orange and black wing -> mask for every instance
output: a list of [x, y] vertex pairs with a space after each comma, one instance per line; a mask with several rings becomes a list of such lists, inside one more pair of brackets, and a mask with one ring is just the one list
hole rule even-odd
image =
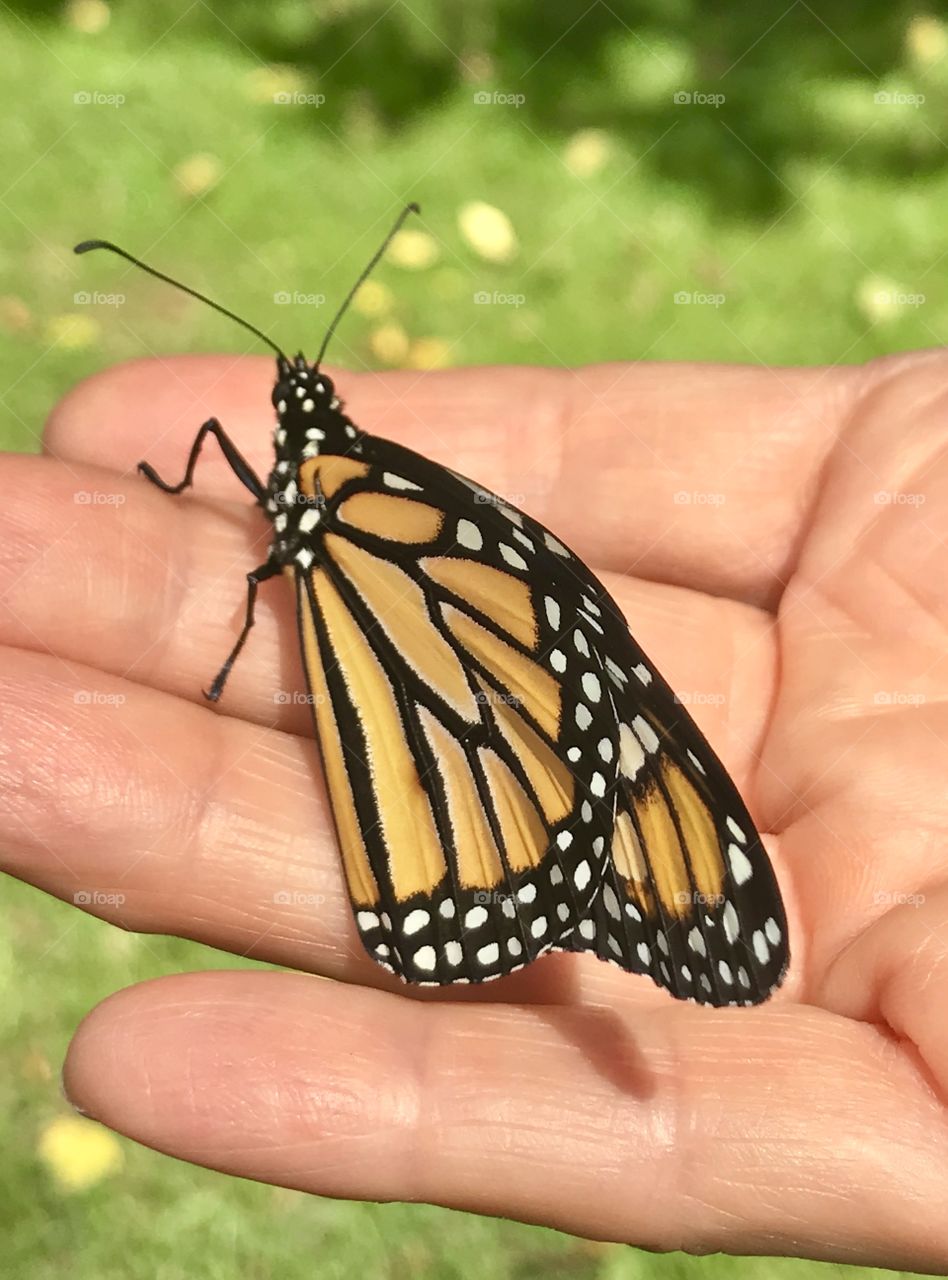
[[632, 972], [646, 973], [676, 996], [716, 1005], [760, 1002], [781, 982], [787, 963], [786, 924], [777, 884], [746, 807], [707, 742], [633, 639], [617, 607], [594, 575], [547, 530], [483, 489], [396, 445], [362, 436], [359, 456], [312, 458], [300, 467], [300, 490], [324, 498], [327, 514], [314, 563], [297, 577], [300, 630], [324, 763], [357, 924], [368, 954], [409, 982], [478, 982], [510, 972], [549, 950], [590, 951]]
[[647, 974], [677, 997], [717, 1006], [761, 1003], [782, 982], [789, 960], [785, 914], [774, 873], [753, 822], [737, 790], [700, 731], [628, 633], [623, 621], [609, 611], [603, 644], [625, 661], [606, 660], [610, 699], [618, 725], [619, 757], [615, 817], [610, 858], [590, 914], [561, 945], [566, 950], [590, 950], [632, 972]]
[[326, 776], [358, 929], [370, 955], [410, 982], [478, 982], [515, 970], [553, 947], [587, 917], [600, 883], [612, 828], [618, 743], [603, 670], [595, 653], [561, 649], [558, 640], [577, 606], [576, 585], [563, 557], [500, 503], [475, 503], [471, 491], [441, 468], [387, 444], [381, 461], [323, 456], [301, 464], [300, 489], [321, 496], [328, 510], [314, 563], [296, 574], [301, 638]]

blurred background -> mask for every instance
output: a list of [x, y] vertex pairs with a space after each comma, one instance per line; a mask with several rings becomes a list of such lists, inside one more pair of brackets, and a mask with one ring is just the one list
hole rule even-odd
[[[541, 7], [535, 0], [298, 0], [108, 4], [103, 0], [4, 0], [0, 36], [5, 54], [0, 305], [0, 445], [35, 450], [50, 406], [78, 379], [120, 358], [172, 351], [257, 350], [247, 335], [198, 304], [105, 256], [77, 260], [69, 250], [79, 238], [107, 236], [243, 314], [288, 348], [314, 352], [329, 317], [406, 199], [423, 205], [345, 321], [332, 359], [351, 368], [432, 367], [489, 362], [575, 363], [629, 359], [835, 364], [943, 342], [948, 334], [948, 149], [948, 24], [933, 10], [897, 3], [717, 7], [697, 0], [561, 0]], [[219, 1277], [475, 1277], [762, 1277], [791, 1280], [865, 1271], [793, 1262], [663, 1257], [421, 1206], [343, 1204], [227, 1179], [142, 1150], [68, 1113], [57, 1080], [70, 1032], [89, 1008], [118, 987], [161, 973], [239, 963], [189, 943], [124, 934], [15, 883], [4, 883], [0, 911], [0, 1251], [10, 1280]]]

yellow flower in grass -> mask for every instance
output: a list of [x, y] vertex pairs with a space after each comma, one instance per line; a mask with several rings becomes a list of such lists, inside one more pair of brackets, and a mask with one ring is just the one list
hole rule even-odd
[[500, 209], [483, 202], [477, 201], [463, 205], [458, 214], [458, 225], [462, 236], [478, 256], [490, 262], [507, 263], [517, 254], [518, 244], [516, 233], [508, 216]]
[[212, 189], [221, 179], [222, 167], [219, 158], [209, 153], [196, 153], [182, 161], [174, 170], [174, 179], [181, 194], [194, 198], [202, 196]]
[[98, 339], [101, 327], [95, 318], [88, 314], [68, 313], [52, 317], [46, 327], [46, 334], [50, 343], [68, 349], [81, 349], [88, 346]]
[[403, 328], [397, 324], [392, 322], [383, 325], [373, 331], [370, 337], [370, 346], [375, 357], [384, 363], [390, 365], [399, 365], [404, 361], [409, 349], [409, 339]]
[[63, 1192], [79, 1192], [94, 1186], [102, 1180], [119, 1172], [124, 1162], [123, 1151], [116, 1137], [108, 1130], [96, 1123], [78, 1116], [63, 1115], [52, 1120], [41, 1133], [38, 1145], [39, 1156]]
[[449, 363], [450, 345], [444, 339], [436, 337], [422, 337], [411, 342], [407, 355], [406, 363], [410, 368], [422, 370], [430, 370], [444, 367]]
[[369, 279], [360, 286], [353, 300], [353, 309], [363, 316], [372, 317], [380, 316], [391, 310], [394, 305], [394, 297], [390, 289], [383, 283]]
[[405, 227], [397, 233], [387, 251], [386, 257], [391, 263], [405, 269], [418, 270], [428, 268], [438, 259], [440, 252], [438, 244], [428, 232], [415, 228]]

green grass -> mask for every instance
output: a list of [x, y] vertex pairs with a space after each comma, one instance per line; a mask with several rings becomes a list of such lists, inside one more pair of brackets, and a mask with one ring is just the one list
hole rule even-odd
[[[75, 14], [95, 17], [95, 6], [19, 5], [3, 9], [5, 128], [0, 304], [1, 444], [34, 450], [51, 404], [77, 379], [117, 359], [153, 352], [253, 349], [228, 322], [104, 255], [74, 259], [70, 245], [93, 234], [112, 238], [240, 311], [289, 348], [316, 349], [332, 303], [342, 297], [402, 201], [418, 198], [441, 256], [424, 272], [384, 265], [378, 276], [396, 295], [391, 318], [413, 339], [440, 338], [453, 365], [495, 361], [563, 364], [637, 358], [832, 364], [941, 342], [948, 330], [946, 146], [938, 131], [948, 102], [944, 31], [900, 6], [871, 6], [854, 31], [848, 8], [795, 6], [769, 34], [771, 18], [739, 5], [709, 20], [699, 4], [635, 5], [621, 23], [607, 6], [566, 1], [538, 22], [535, 3], [388, 4], [338, 0], [324, 19], [307, 3], [175, 6], [165, 1], [118, 10], [98, 35], [76, 30]], [[48, 1178], [35, 1150], [42, 1126], [64, 1109], [55, 1080], [72, 1029], [85, 1011], [116, 988], [159, 973], [237, 963], [189, 943], [124, 935], [22, 886], [6, 884], [0, 915], [0, 1244], [10, 1279], [269, 1276], [528, 1277], [815, 1277], [831, 1269], [804, 1263], [666, 1258], [420, 1206], [362, 1206], [303, 1197], [198, 1171], [125, 1143], [125, 1171], [85, 1193], [63, 1196]], [[460, 237], [456, 212], [469, 200], [487, 200], [510, 215], [521, 247], [507, 266], [484, 264]], [[351, 312], [333, 352], [348, 367], [375, 367], [371, 335], [380, 322]], [[577, 177], [563, 162], [571, 142], [581, 129], [598, 129], [605, 156], [598, 170]], [[184, 195], [174, 173], [199, 153], [213, 156], [221, 177], [205, 194]], [[271, 95], [284, 86], [326, 98], [321, 106], [274, 104]], [[676, 90], [724, 93], [721, 105], [675, 105]], [[278, 293], [325, 293], [329, 305], [276, 305]], [[477, 291], [523, 295], [522, 306], [474, 304]], [[925, 95], [922, 106], [875, 103], [877, 91]], [[523, 95], [522, 105], [476, 105], [475, 92]], [[724, 295], [717, 306], [675, 303], [678, 292]], [[120, 305], [77, 303], [79, 292], [123, 295]], [[76, 102], [75, 94], [124, 95], [121, 105]], [[116, 441], [117, 463], [135, 461]]]

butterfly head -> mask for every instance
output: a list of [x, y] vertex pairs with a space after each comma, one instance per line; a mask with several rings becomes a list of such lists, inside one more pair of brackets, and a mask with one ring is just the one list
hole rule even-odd
[[306, 457], [327, 451], [323, 443], [344, 431], [344, 420], [340, 412], [341, 406], [331, 379], [315, 365], [309, 364], [300, 352], [292, 361], [282, 356], [277, 359], [277, 375], [272, 394], [272, 402], [277, 414], [276, 440], [279, 454], [288, 457]]

